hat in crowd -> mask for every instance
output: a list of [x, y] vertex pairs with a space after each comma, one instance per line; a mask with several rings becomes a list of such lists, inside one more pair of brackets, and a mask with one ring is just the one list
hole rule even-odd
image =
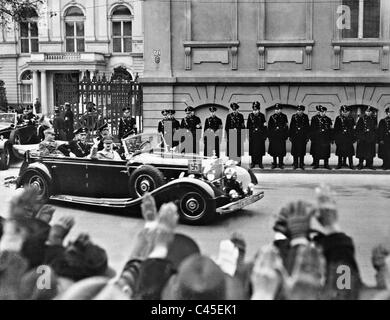
[[165, 116], [169, 114], [169, 111], [166, 109], [165, 109], [161, 111], [161, 113], [164, 117]]
[[301, 105], [298, 105], [297, 110], [300, 111], [305, 111], [305, 106]]
[[55, 134], [55, 131], [53, 127], [50, 127], [48, 128], [44, 131], [45, 136], [47, 134]]
[[218, 109], [214, 106], [210, 107], [209, 106], [209, 111], [212, 112], [216, 112], [217, 110]]
[[186, 113], [189, 113], [194, 111], [195, 109], [194, 108], [190, 106], [191, 107], [187, 107], [185, 110]]
[[72, 105], [68, 102], [65, 102], [64, 104], [65, 108], [66, 106], [70, 106]]
[[345, 105], [343, 105], [340, 107], [340, 111], [343, 112], [347, 112], [351, 111], [349, 106]]
[[56, 113], [60, 112], [60, 108], [57, 106], [54, 107], [54, 112]]
[[258, 101], [254, 102], [253, 101], [252, 108], [254, 110], [260, 110], [260, 102]]
[[386, 113], [389, 113], [390, 111], [390, 107], [386, 107], [385, 110]]
[[124, 112], [129, 111], [131, 111], [131, 108], [129, 107], [125, 107], [121, 110]]
[[176, 111], [172, 109], [170, 109], [169, 111], [168, 109], [168, 114], [171, 115], [175, 115], [176, 113]]
[[231, 103], [230, 108], [233, 110], [237, 110], [241, 107], [236, 103]]
[[80, 127], [80, 128], [74, 131], [74, 134], [88, 134], [88, 129], [84, 127]]
[[320, 105], [318, 107], [318, 111], [322, 112], [326, 112], [327, 110], [328, 109], [324, 106]]
[[97, 276], [104, 276], [113, 277], [113, 270], [110, 269], [108, 265], [108, 259], [106, 251], [102, 248], [94, 244], [90, 241], [89, 236], [85, 234], [81, 234], [75, 241], [69, 243], [62, 254], [52, 262], [52, 266], [57, 275], [77, 281], [87, 278]]
[[105, 131], [103, 130], [108, 130], [108, 123], [105, 123], [99, 127], [98, 130], [100, 132]]
[[113, 142], [113, 137], [109, 135], [110, 136], [108, 136], [103, 139], [103, 143], [113, 143], [114, 141]]
[[275, 109], [278, 110], [282, 110], [283, 108], [281, 104], [277, 103], [275, 106]]
[[377, 110], [377, 109], [371, 106], [369, 106], [366, 111], [371, 112], [376, 112]]
[[217, 264], [208, 257], [200, 255], [192, 255], [183, 262], [180, 266], [177, 275], [173, 276], [169, 281], [163, 292], [162, 297], [165, 300], [224, 300], [226, 297], [226, 276]]

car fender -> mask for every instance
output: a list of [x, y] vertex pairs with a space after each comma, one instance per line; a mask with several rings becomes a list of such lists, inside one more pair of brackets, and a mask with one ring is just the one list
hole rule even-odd
[[2, 150], [9, 146], [10, 144], [9, 140], [7, 139], [0, 139], [0, 150]]
[[44, 164], [39, 162], [35, 162], [28, 165], [21, 173], [18, 179], [17, 183], [17, 187], [21, 187], [23, 185], [23, 181], [25, 176], [30, 173], [38, 173], [43, 174], [46, 179], [48, 180], [49, 184], [54, 180], [50, 171]]
[[177, 179], [166, 184], [162, 187], [160, 187], [165, 189], [168, 188], [172, 186], [177, 186], [188, 185], [195, 186], [201, 189], [205, 192], [211, 197], [209, 198], [213, 198], [217, 197], [212, 187], [206, 182], [198, 179], [192, 178], [182, 177], [184, 178]]

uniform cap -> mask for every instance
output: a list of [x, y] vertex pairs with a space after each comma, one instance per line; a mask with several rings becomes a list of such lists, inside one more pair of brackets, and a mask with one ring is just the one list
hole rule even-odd
[[103, 125], [98, 128], [98, 132], [99, 130], [100, 132], [104, 130], [108, 129], [108, 123], [104, 123]]
[[260, 110], [260, 102], [258, 101], [254, 102], [253, 101], [252, 108], [254, 110]]
[[386, 113], [389, 113], [390, 111], [390, 107], [386, 107], [385, 110]]
[[82, 127], [74, 131], [74, 134], [82, 134], [80, 133], [86, 134], [88, 133], [88, 129], [84, 127]]
[[327, 108], [321, 105], [319, 107], [318, 105], [318, 110], [321, 112], [326, 112], [327, 110]]
[[131, 111], [131, 108], [130, 107], [126, 107], [122, 109], [123, 112], [130, 111]]
[[209, 108], [210, 112], [216, 112], [217, 110], [218, 109], [214, 106], [213, 106]]
[[275, 109], [278, 110], [279, 110], [283, 109], [282, 105], [278, 103], [275, 105]]
[[232, 110], [237, 110], [241, 107], [236, 103], [231, 103], [231, 105], [230, 106]]
[[345, 105], [344, 105], [340, 107], [340, 111], [343, 112], [347, 112], [352, 111], [349, 109], [351, 108]]
[[367, 111], [372, 112], [376, 112], [377, 110], [377, 109], [371, 106], [370, 105], [367, 109]]
[[169, 112], [167, 109], [165, 109], [161, 111], [161, 114], [164, 116], [170, 113]]
[[185, 110], [186, 113], [191, 112], [193, 112], [195, 109], [192, 107], [187, 107]]
[[301, 105], [298, 105], [297, 110], [300, 111], [305, 111], [305, 106]]
[[176, 111], [172, 109], [167, 112], [171, 115], [175, 115], [176, 113]]

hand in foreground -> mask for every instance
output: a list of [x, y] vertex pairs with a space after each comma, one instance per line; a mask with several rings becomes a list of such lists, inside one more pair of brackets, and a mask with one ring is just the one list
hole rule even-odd
[[251, 279], [253, 287], [253, 291], [252, 300], [273, 300], [278, 290], [283, 284], [283, 279], [285, 272], [279, 252], [272, 246], [262, 248], [255, 261], [254, 266], [252, 272]]
[[156, 205], [154, 198], [150, 194], [146, 194], [143, 198], [143, 200], [141, 206], [142, 215], [145, 221], [145, 227], [147, 228], [151, 228], [156, 226], [158, 217], [158, 213]]
[[307, 238], [310, 228], [310, 220], [314, 213], [314, 208], [308, 203], [302, 201], [298, 201], [294, 202], [288, 204], [287, 206], [283, 208], [281, 216], [284, 216], [286, 220], [287, 231], [287, 235], [289, 236], [291, 240], [298, 238]]
[[0, 251], [20, 252], [24, 243], [28, 236], [28, 231], [25, 229], [19, 226], [17, 221], [13, 220], [6, 220], [3, 227], [3, 234], [0, 241]]
[[44, 205], [39, 211], [36, 216], [36, 218], [47, 223], [50, 223], [56, 210], [53, 206], [49, 205]]

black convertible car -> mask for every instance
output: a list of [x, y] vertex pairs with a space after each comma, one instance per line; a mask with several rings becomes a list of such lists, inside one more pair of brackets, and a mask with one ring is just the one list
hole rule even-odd
[[0, 170], [7, 170], [12, 160], [19, 157], [19, 153], [14, 150], [14, 145], [19, 145], [36, 144], [38, 139], [37, 134], [37, 126], [26, 123], [18, 123], [18, 115], [15, 113], [0, 113]]
[[17, 182], [17, 187], [31, 186], [37, 189], [42, 199], [50, 199], [90, 205], [123, 208], [130, 208], [134, 211], [139, 211], [143, 194], [150, 193], [155, 197], [157, 205], [173, 201], [177, 204], [182, 222], [190, 224], [207, 224], [211, 222], [219, 215], [237, 211], [263, 198], [264, 193], [256, 189], [257, 180], [252, 172], [238, 166], [234, 162], [218, 159], [178, 153], [167, 149], [163, 137], [158, 134], [140, 134], [123, 140], [127, 160], [118, 161], [96, 160], [86, 158], [54, 157], [40, 157], [38, 153], [33, 151], [27, 151]]

